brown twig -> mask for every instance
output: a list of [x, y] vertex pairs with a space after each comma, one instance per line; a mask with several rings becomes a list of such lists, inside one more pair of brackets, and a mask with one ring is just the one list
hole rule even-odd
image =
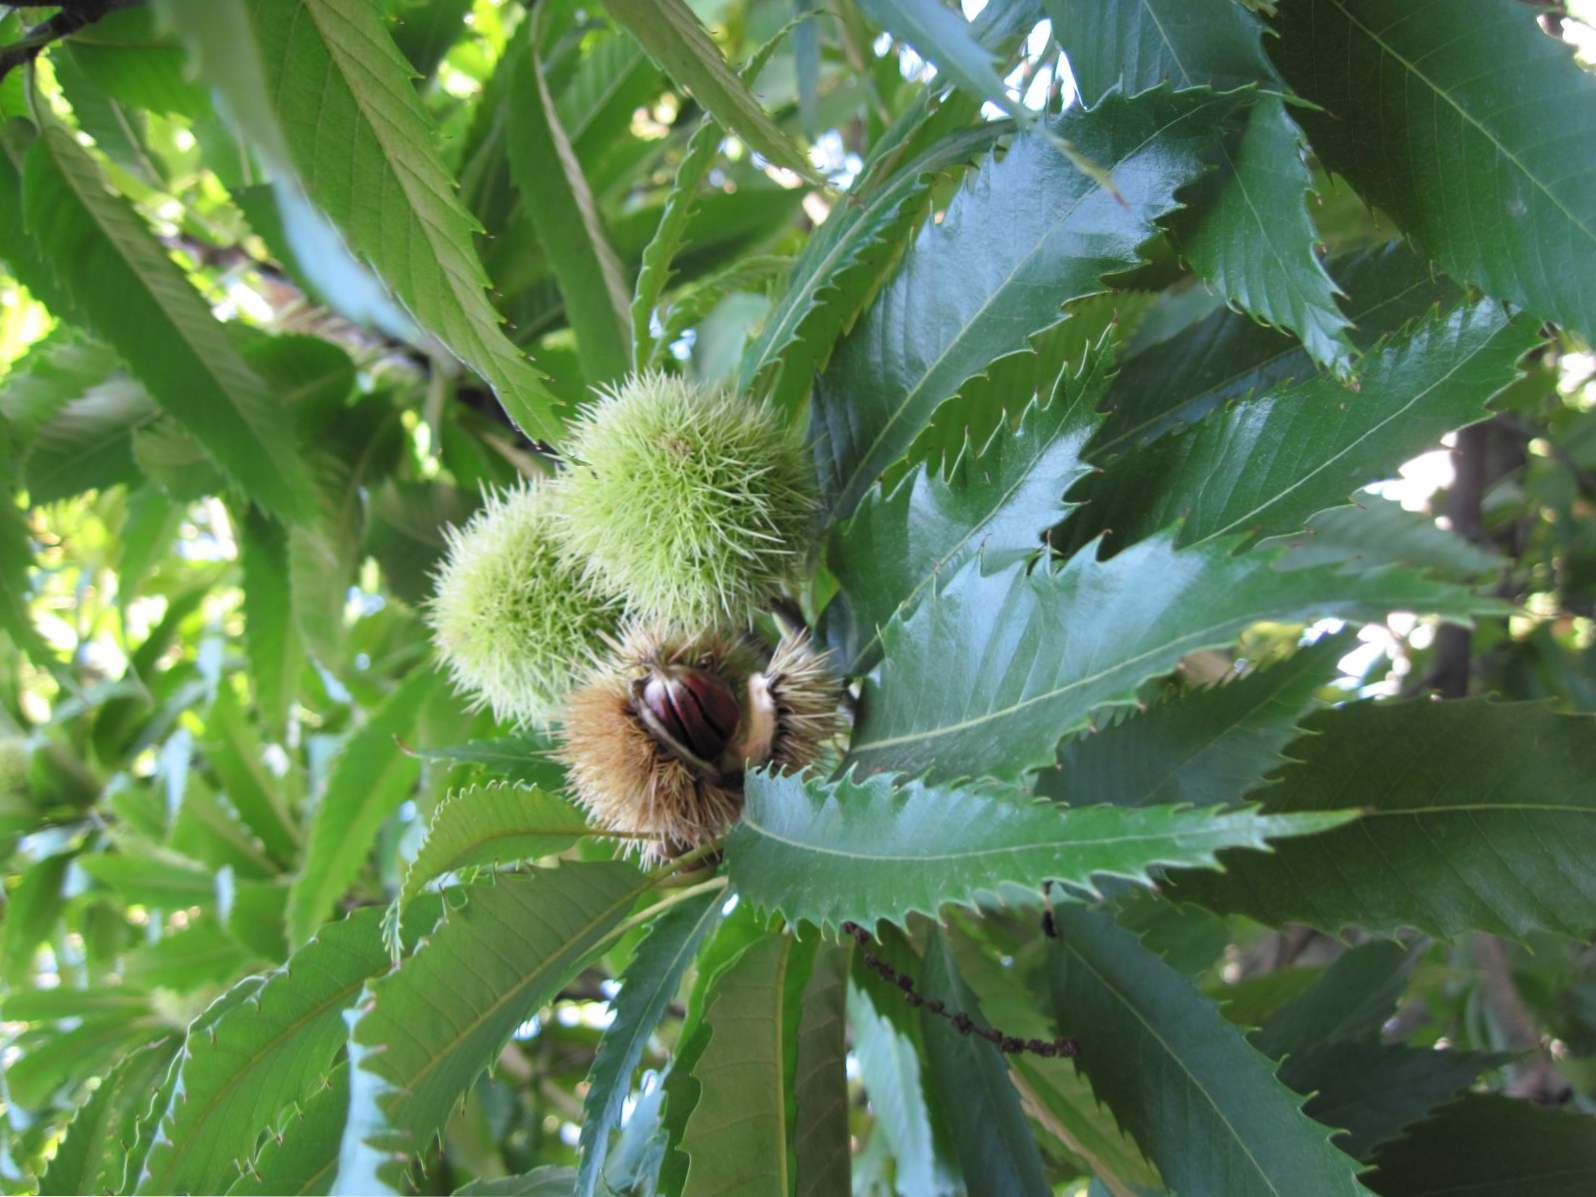
[[856, 941], [866, 965], [903, 993], [905, 1000], [911, 1007], [923, 1009], [946, 1020], [962, 1035], [974, 1034], [984, 1038], [1006, 1054], [1030, 1053], [1047, 1058], [1072, 1057], [1078, 1053], [1078, 1044], [1074, 1039], [1063, 1036], [1049, 1042], [1035, 1038], [1028, 1040], [1006, 1034], [994, 1027], [981, 1027], [967, 1012], [948, 1009], [944, 1001], [918, 993], [912, 979], [872, 951], [870, 934], [857, 924], [850, 921], [841, 924], [841, 930]]
[[[0, 81], [15, 68], [32, 62], [45, 47], [74, 33], [99, 20], [111, 11], [143, 5], [144, 0], [76, 0], [58, 5], [60, 10], [52, 17], [28, 30], [23, 37], [0, 48]], [[8, 1], [7, 7], [21, 7]]]

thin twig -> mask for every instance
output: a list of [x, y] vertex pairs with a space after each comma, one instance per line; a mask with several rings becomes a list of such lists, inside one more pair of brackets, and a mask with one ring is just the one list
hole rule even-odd
[[[75, 33], [100, 19], [113, 10], [141, 6], [145, 0], [76, 0], [75, 4], [63, 4], [54, 16], [28, 30], [23, 37], [0, 48], [0, 82], [12, 70], [33, 61], [45, 47]], [[21, 6], [7, 2], [9, 7]]]

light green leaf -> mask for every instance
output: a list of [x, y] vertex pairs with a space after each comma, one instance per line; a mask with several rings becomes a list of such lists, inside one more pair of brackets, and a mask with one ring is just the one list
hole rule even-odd
[[252, 499], [285, 518], [295, 519], [305, 511], [310, 477], [293, 444], [288, 418], [147, 226], [126, 202], [108, 190], [95, 162], [64, 127], [49, 122], [26, 154], [24, 204], [28, 228], [50, 260], [63, 268], [60, 282], [97, 335], [116, 349], [159, 405], [180, 420]]
[[151, 1092], [160, 1085], [180, 1045], [180, 1038], [174, 1034], [141, 1046], [122, 1058], [103, 1079], [88, 1100], [74, 1113], [58, 1150], [38, 1182], [41, 1196], [119, 1192], [122, 1188], [124, 1164], [131, 1142], [126, 1138], [140, 1112], [149, 1105]]
[[[930, 1082], [937, 1095], [968, 1190], [1042, 1195], [1051, 1191], [1034, 1137], [1027, 1122], [1002, 1053], [991, 1042], [975, 1034], [962, 1034], [947, 1021], [922, 1007], [921, 1018]], [[947, 1009], [967, 1013], [978, 1030], [987, 1028], [975, 998], [963, 981], [940, 932], [929, 936], [920, 981], [922, 996], [941, 1001]]]
[[824, 186], [824, 179], [816, 173], [803, 150], [786, 135], [759, 103], [746, 84], [731, 67], [685, 0], [605, 0], [605, 7], [641, 44], [650, 57], [728, 130], [736, 134], [756, 153], [816, 184]]
[[400, 748], [394, 738], [408, 735], [426, 699], [444, 683], [431, 669], [418, 669], [389, 695], [381, 707], [347, 739], [334, 763], [311, 826], [300, 872], [292, 884], [289, 909], [289, 936], [292, 944], [305, 944], [358, 874], [381, 825], [407, 797], [420, 774], [420, 762]]
[[1302, 1114], [1299, 1098], [1276, 1079], [1271, 1064], [1185, 979], [1102, 914], [1070, 903], [1054, 910], [1058, 931], [1048, 968], [1058, 1028], [1079, 1041], [1078, 1063], [1099, 1098], [1150, 1155], [1173, 1192], [1221, 1192], [1227, 1197], [1352, 1196], [1366, 1192], [1356, 1179], [1357, 1165], [1330, 1145], [1330, 1132]]
[[1511, 320], [1489, 300], [1425, 324], [1369, 353], [1351, 387], [1322, 375], [1245, 400], [1112, 466], [1090, 490], [1090, 502], [1075, 519], [1072, 544], [1080, 544], [1101, 529], [1111, 528], [1113, 543], [1126, 544], [1183, 519], [1177, 543], [1184, 546], [1227, 536], [1294, 532], [1318, 511], [1346, 503], [1353, 489], [1395, 473], [1403, 462], [1435, 444], [1444, 433], [1486, 417], [1488, 401], [1517, 377], [1516, 361], [1540, 340], [1539, 325], [1524, 316]]
[[322, 1082], [322, 1086], [296, 1107], [293, 1118], [266, 1141], [256, 1158], [248, 1166], [248, 1172], [226, 1190], [228, 1197], [282, 1197], [289, 1194], [319, 1195], [328, 1193], [337, 1169], [343, 1124], [348, 1108], [348, 1062], [340, 1062]]
[[495, 782], [463, 788], [438, 805], [414, 858], [405, 869], [403, 881], [390, 908], [388, 927], [395, 933], [400, 912], [433, 881], [448, 874], [471, 867], [534, 860], [564, 851], [577, 841], [587, 826], [581, 813], [569, 803], [538, 788], [511, 783]]
[[511, 56], [508, 97], [507, 141], [513, 181], [524, 198], [522, 210], [530, 220], [560, 287], [586, 377], [590, 384], [615, 380], [626, 373], [631, 362], [630, 309], [619, 260], [609, 242], [597, 205], [556, 111], [540, 52], [538, 8], [528, 23], [529, 34], [514, 39], [506, 52]]
[[489, 1180], [472, 1181], [456, 1191], [454, 1197], [569, 1197], [574, 1179], [573, 1170], [554, 1166], [543, 1166], [524, 1174]]
[[432, 127], [411, 82], [411, 67], [394, 43], [377, 6], [325, 0], [220, 0], [200, 12], [168, 0], [169, 18], [195, 48], [203, 78], [227, 97], [229, 114], [272, 161], [291, 167], [306, 196], [333, 221], [355, 255], [374, 269], [414, 318], [492, 386], [509, 415], [532, 437], [556, 438], [559, 431], [552, 397], [522, 353], [507, 338], [486, 293], [487, 278], [470, 239], [475, 228], [434, 146]]
[[1042, 773], [1036, 787], [1037, 795], [1077, 805], [1089, 803], [1141, 806], [1157, 803], [1207, 805], [1235, 802], [1259, 784], [1266, 773], [1282, 764], [1281, 751], [1297, 736], [1296, 723], [1313, 708], [1315, 691], [1336, 676], [1338, 661], [1358, 644], [1354, 631], [1324, 637], [1285, 660], [1232, 681], [1188, 693], [1068, 741], [1061, 751], [1058, 768]]
[[[1555, 714], [1546, 705], [1467, 702], [1358, 703], [1322, 713], [1304, 723], [1305, 737], [1290, 750], [1296, 762], [1259, 796], [1271, 811], [1306, 812], [1357, 803], [1365, 809], [1357, 824], [1305, 840], [1266, 863], [1255, 858], [1225, 863], [1234, 872], [1211, 876], [1180, 874], [1174, 890], [1178, 897], [1222, 911], [1244, 912], [1269, 924], [1305, 922], [1333, 933], [1354, 924], [1377, 935], [1411, 927], [1449, 937], [1471, 928], [1520, 938], [1537, 929], [1582, 937], [1596, 922], [1596, 890], [1585, 864], [1596, 849], [1596, 800], [1587, 781], [1596, 767], [1596, 725], [1590, 716]], [[1423, 767], [1397, 768], [1405, 760]]]
[[[942, 220], [925, 226], [897, 271], [838, 350], [816, 390], [812, 432], [823, 495], [833, 518], [849, 515], [881, 473], [912, 444], [939, 404], [997, 359], [1026, 349], [1029, 336], [1060, 321], [1065, 302], [1103, 290], [1102, 275], [1138, 264], [1138, 246], [1154, 234], [1154, 220], [1175, 208], [1174, 192], [1200, 174], [1204, 149], [1220, 131], [1238, 101], [1201, 92], [1158, 92], [1132, 100], [1113, 98], [1092, 112], [1075, 111], [1015, 138], [1005, 157], [988, 160], [950, 203]], [[1115, 193], [1075, 168], [1056, 146], [1059, 137], [1107, 172]]]
[[632, 1077], [649, 1039], [674, 997], [706, 934], [719, 921], [722, 895], [707, 894], [674, 907], [654, 923], [636, 951], [621, 979], [621, 990], [609, 1003], [614, 1015], [600, 1042], [588, 1075], [580, 1137], [582, 1156], [574, 1191], [578, 1197], [589, 1197], [596, 1192], [608, 1150], [610, 1133], [619, 1126]]
[[380, 911], [369, 907], [323, 929], [245, 1001], [216, 1020], [205, 1035], [190, 1036], [181, 1055], [176, 1090], [162, 1118], [137, 1189], [141, 1193], [221, 1193], [238, 1180], [253, 1159], [262, 1132], [276, 1127], [281, 1111], [312, 1099], [321, 1088], [344, 1039], [343, 1011], [354, 1003], [367, 979], [383, 970], [389, 962], [379, 934]]
[[1590, 1135], [1589, 1116], [1576, 1110], [1557, 1110], [1497, 1094], [1470, 1094], [1447, 1106], [1380, 1151], [1368, 1181], [1370, 1189], [1384, 1197], [1443, 1197], [1464, 1192], [1470, 1197], [1523, 1197], [1587, 1191], [1596, 1183], [1596, 1136]]
[[32, 961], [39, 945], [52, 935], [65, 903], [63, 887], [74, 854], [67, 852], [48, 856], [20, 870], [17, 883], [6, 891], [5, 919], [0, 922], [0, 978], [11, 988], [27, 988], [29, 983]]
[[1300, 114], [1316, 152], [1330, 168], [1345, 175], [1367, 199], [1384, 209], [1456, 278], [1596, 340], [1596, 304], [1588, 282], [1596, 270], [1596, 162], [1578, 149], [1596, 139], [1596, 80], [1575, 62], [1570, 47], [1541, 33], [1514, 0], [1305, 0], [1281, 6], [1274, 56], [1290, 86], [1317, 107]]
[[684, 1127], [681, 1148], [690, 1160], [683, 1197], [711, 1197], [715, 1194], [736, 1193], [741, 1197], [786, 1197], [793, 1183], [792, 1142], [786, 1102], [794, 1082], [790, 1042], [799, 1014], [799, 999], [812, 962], [816, 941], [803, 945], [786, 933], [771, 933], [742, 952], [715, 981], [704, 1018], [708, 1039], [692, 1070], [701, 1094]]
[[[1392, 569], [1346, 577], [1327, 568], [1278, 572], [1268, 554], [1234, 552], [1234, 542], [1213, 541], [1177, 552], [1169, 532], [1137, 544], [1108, 561], [1098, 561], [1089, 545], [1061, 566], [1027, 573], [1023, 563], [987, 576], [974, 560], [937, 588], [907, 617], [895, 617], [882, 635], [886, 658], [865, 684], [849, 758], [867, 771], [1013, 777], [1052, 764], [1057, 743], [1103, 706], [1129, 703], [1142, 681], [1172, 669], [1185, 653], [1226, 644], [1251, 623], [1422, 611], [1454, 619], [1501, 607], [1494, 601]], [[949, 677], [968, 679], [966, 686], [947, 686]]]
[[938, 786], [881, 775], [830, 782], [812, 777], [753, 772], [747, 777], [747, 807], [726, 842], [727, 868], [736, 892], [755, 905], [780, 912], [791, 924], [805, 920], [830, 929], [848, 920], [869, 928], [880, 918], [901, 924], [911, 911], [936, 916], [943, 903], [972, 904], [980, 895], [1001, 895], [1008, 885], [1032, 889], [1051, 879], [1093, 889], [1095, 877], [1114, 876], [1147, 883], [1153, 866], [1188, 861], [1199, 867], [1213, 863], [1218, 848], [1241, 846], [1262, 850], [1275, 837], [1306, 834], [1345, 822], [1351, 813], [1317, 812], [1313, 820], [1279, 822], [1255, 810], [1095, 807], [1067, 810], [998, 788]]
[[896, 612], [916, 601], [938, 576], [949, 575], [978, 553], [986, 570], [999, 569], [1040, 552], [1044, 534], [1071, 509], [1062, 496], [1090, 470], [1080, 454], [1101, 418], [1097, 410], [1112, 369], [1113, 355], [1106, 339], [1074, 375], [1067, 365], [1050, 393], [1026, 406], [1016, 430], [1003, 422], [979, 448], [966, 440], [962, 451], [944, 471], [926, 462], [890, 490], [872, 489], [849, 520], [835, 528], [829, 542], [828, 560], [847, 602], [850, 635], [844, 651], [844, 674], [856, 674], [872, 665], [879, 654], [880, 630]]
[[382, 1192], [398, 1179], [408, 1155], [421, 1150], [477, 1078], [492, 1064], [516, 1027], [549, 1000], [582, 967], [596, 944], [621, 920], [647, 886], [635, 868], [619, 862], [585, 862], [497, 877], [464, 890], [465, 900], [398, 969], [370, 983], [351, 1022], [351, 1098], [335, 1192]]

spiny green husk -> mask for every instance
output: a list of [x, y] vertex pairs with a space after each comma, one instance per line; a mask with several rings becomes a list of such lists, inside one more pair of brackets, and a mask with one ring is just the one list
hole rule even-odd
[[740, 622], [796, 572], [806, 550], [816, 505], [809, 466], [797, 437], [771, 407], [659, 373], [634, 377], [592, 406], [574, 426], [562, 448], [570, 465], [561, 479], [561, 533], [569, 561], [586, 572], [603, 590], [623, 594], [640, 617], [690, 629]]
[[490, 706], [496, 718], [524, 726], [548, 722], [582, 672], [589, 667], [620, 620], [620, 604], [594, 587], [574, 563], [561, 553], [556, 537], [555, 490], [546, 484], [528, 483], [489, 495], [484, 507], [462, 528], [448, 531], [448, 549], [428, 612], [435, 643], [458, 690], [472, 694], [477, 706]]

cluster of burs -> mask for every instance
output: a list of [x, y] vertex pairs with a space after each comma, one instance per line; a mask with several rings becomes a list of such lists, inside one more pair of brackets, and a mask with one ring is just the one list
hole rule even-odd
[[801, 629], [786, 629], [773, 647], [753, 633], [755, 617], [799, 576], [809, 548], [816, 506], [809, 465], [799, 440], [773, 408], [654, 372], [602, 394], [575, 422], [560, 447], [563, 466], [554, 477], [493, 494], [464, 528], [452, 530], [429, 614], [436, 644], [457, 686], [507, 723], [555, 730], [572, 792], [598, 824], [623, 836], [649, 859], [670, 856], [722, 834], [741, 810], [744, 772], [757, 767], [801, 768], [828, 751], [842, 731], [840, 683]]

